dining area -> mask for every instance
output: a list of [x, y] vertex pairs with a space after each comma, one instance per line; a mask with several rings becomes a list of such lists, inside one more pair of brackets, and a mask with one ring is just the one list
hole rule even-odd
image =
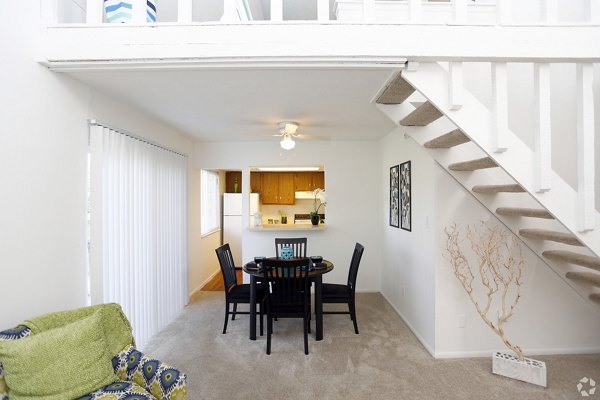
[[[298, 332], [303, 334], [304, 354], [309, 355], [309, 336], [318, 342], [323, 340], [327, 331], [324, 325], [324, 314], [340, 314], [347, 315], [351, 322], [348, 326], [355, 334], [359, 334], [356, 312], [356, 282], [364, 248], [360, 243], [355, 243], [349, 266], [335, 265], [333, 261], [318, 255], [311, 255], [307, 250], [309, 240], [305, 237], [283, 238], [278, 237], [274, 239], [274, 256], [256, 255], [241, 266], [235, 265], [228, 242], [215, 250], [219, 263], [224, 284], [225, 304], [225, 313], [222, 333], [226, 335], [229, 322], [245, 323], [244, 319], [240, 321], [239, 315], [248, 315], [248, 340], [257, 341], [257, 316], [259, 321], [259, 336], [266, 336], [266, 354], [271, 354], [272, 337], [277, 338], [277, 323], [282, 319], [298, 319], [302, 324]], [[333, 283], [323, 283], [323, 277], [335, 269], [347, 269], [347, 278], [345, 282]], [[235, 271], [241, 269], [248, 278], [249, 283], [243, 283]], [[342, 306], [329, 309], [327, 304], [337, 304]], [[238, 304], [244, 304], [244, 310], [238, 310]]]

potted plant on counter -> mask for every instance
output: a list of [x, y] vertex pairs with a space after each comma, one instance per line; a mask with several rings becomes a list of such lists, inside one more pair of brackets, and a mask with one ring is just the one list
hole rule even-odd
[[287, 224], [287, 215], [285, 211], [281, 211], [281, 210], [279, 211], [280, 215], [281, 223], [283, 224]]
[[326, 197], [324, 189], [317, 188], [317, 189], [313, 191], [314, 196], [313, 207], [313, 211], [310, 212], [311, 221], [312, 225], [317, 226], [320, 221], [319, 211], [321, 207], [326, 205]]

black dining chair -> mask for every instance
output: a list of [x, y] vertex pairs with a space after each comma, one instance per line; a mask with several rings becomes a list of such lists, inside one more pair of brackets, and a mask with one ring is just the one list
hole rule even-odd
[[280, 257], [280, 251], [282, 246], [288, 246], [293, 249], [294, 257], [306, 257], [307, 251], [307, 237], [303, 238], [275, 238], [276, 257]]
[[302, 318], [303, 322], [304, 344], [304, 352], [308, 355], [308, 334], [310, 330], [310, 285], [309, 272], [310, 258], [294, 258], [289, 260], [271, 259], [264, 259], [263, 265], [267, 287], [265, 307], [267, 318], [267, 354], [271, 354], [271, 336], [273, 332], [273, 318]]
[[[238, 284], [236, 271], [230, 247], [228, 243], [216, 248], [216, 252], [220, 266], [223, 278], [226, 304], [224, 325], [223, 330], [224, 335], [227, 328], [229, 315], [232, 315], [232, 322], [237, 314], [249, 314], [249, 312], [236, 311], [238, 303], [246, 304], [250, 304], [250, 284]], [[264, 305], [266, 290], [264, 285], [257, 285], [256, 302], [259, 306], [260, 326], [260, 335], [263, 336], [263, 327]], [[230, 311], [230, 304], [233, 304], [233, 310]]]
[[360, 243], [356, 243], [350, 265], [347, 284], [336, 284], [322, 283], [322, 304], [330, 303], [346, 303], [348, 306], [348, 311], [323, 311], [323, 314], [349, 314], [354, 324], [355, 333], [359, 335], [355, 309], [355, 292], [357, 275], [364, 248]]

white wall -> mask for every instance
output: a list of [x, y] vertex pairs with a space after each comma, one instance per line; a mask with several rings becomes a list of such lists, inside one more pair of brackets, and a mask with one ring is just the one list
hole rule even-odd
[[57, 21], [64, 23], [85, 23], [86, 19], [86, 0], [57, 0], [57, 7], [56, 11], [57, 15]]
[[[405, 140], [399, 128], [381, 140], [382, 159], [380, 172], [383, 214], [380, 221], [383, 227], [382, 250], [381, 292], [397, 311], [429, 351], [437, 357], [489, 356], [493, 350], [501, 350], [505, 347], [495, 334], [483, 323], [454, 274], [444, 254], [446, 239], [443, 229], [454, 222], [462, 224], [475, 224], [482, 220], [488, 220], [495, 224], [500, 224], [490, 212], [481, 205], [458, 183], [409, 138]], [[597, 334], [600, 329], [600, 313], [577, 295], [568, 285], [527, 248], [523, 245], [526, 262], [522, 298], [514, 316], [506, 326], [507, 335], [529, 354], [552, 353], [583, 353], [600, 351], [600, 339]], [[389, 192], [389, 167], [409, 160], [412, 164], [412, 197], [413, 219], [412, 232], [390, 227], [388, 222]], [[465, 328], [458, 328], [458, 315], [466, 315]]]
[[600, 64], [594, 64], [594, 79], [593, 88], [594, 104], [595, 126], [595, 130], [596, 134], [595, 139], [595, 163], [596, 167], [595, 180], [595, 186], [596, 190], [595, 194], [596, 204], [596, 209], [600, 211]]
[[34, 314], [53, 310], [85, 305], [86, 297], [86, 241], [85, 236], [86, 190], [87, 106], [89, 94], [88, 88], [68, 78], [51, 73], [45, 68], [35, 63], [33, 57], [38, 21], [31, 16], [39, 16], [39, 2], [22, 1], [18, 2], [0, 2], [0, 13], [3, 17], [0, 26], [0, 47], [2, 51], [2, 72], [0, 76], [0, 119], [0, 181], [3, 185], [0, 200], [0, 302], [0, 329], [7, 328]]
[[[436, 214], [435, 234], [437, 245], [432, 249], [436, 256], [436, 320], [435, 351], [436, 357], [489, 356], [493, 351], [505, 349], [503, 343], [483, 322], [453, 272], [448, 259], [444, 257], [446, 238], [443, 229], [455, 222], [464, 226], [477, 224], [483, 220], [493, 225], [503, 225], [443, 169], [436, 165], [434, 176], [437, 195], [435, 200]], [[600, 349], [600, 313], [580, 297], [540, 259], [524, 245], [522, 245], [525, 262], [521, 300], [505, 329], [510, 340], [520, 346], [529, 354], [562, 353], [597, 353]], [[465, 240], [463, 248], [470, 261], [476, 277], [477, 261], [470, 256], [469, 242]], [[466, 315], [466, 324], [464, 328], [458, 328], [458, 314]]]
[[[557, 21], [562, 22], [587, 21], [589, 13], [589, 1], [585, 0], [559, 0], [557, 3]], [[543, 19], [541, 11], [543, 0], [521, 0], [512, 7], [512, 14], [515, 22], [522, 23], [533, 23], [544, 20]]]
[[[278, 141], [270, 142], [200, 143], [196, 145], [196, 167], [211, 169], [235, 169], [243, 171], [242, 185], [244, 201], [243, 220], [249, 222], [248, 209], [249, 167], [258, 165], [265, 166], [324, 165], [328, 199], [327, 218], [328, 230], [308, 233], [308, 254], [321, 255], [335, 263], [335, 269], [324, 277], [325, 282], [345, 282], [355, 242], [359, 242], [366, 246], [358, 276], [357, 285], [358, 290], [379, 290], [381, 262], [380, 249], [380, 223], [382, 211], [372, 205], [381, 204], [379, 175], [380, 159], [380, 145], [374, 142], [318, 142], [298, 141], [295, 150], [288, 152], [280, 149]], [[257, 232], [245, 230], [243, 234], [242, 257], [246, 261], [257, 255], [266, 256], [273, 256], [275, 252], [274, 241], [275, 236], [284, 236], [284, 232]], [[286, 234], [293, 237], [305, 236], [301, 234]]]
[[145, 113], [127, 104], [112, 96], [108, 96], [97, 90], [93, 90], [90, 94], [88, 117], [97, 119], [121, 130], [132, 133], [169, 148], [188, 156], [189, 163], [191, 166], [193, 157], [192, 150], [192, 141], [182, 133], [156, 119], [151, 115]]
[[152, 118], [113, 98], [107, 97], [65, 76], [51, 72], [36, 63], [34, 56], [39, 34], [40, 2], [32, 1], [0, 2], [0, 15], [7, 16], [0, 25], [0, 46], [3, 58], [3, 72], [0, 76], [0, 118], [3, 124], [0, 134], [0, 181], [3, 185], [0, 206], [0, 302], [3, 306], [0, 315], [0, 329], [11, 326], [30, 316], [46, 312], [83, 306], [86, 302], [86, 173], [88, 134], [87, 118], [92, 117], [139, 135], [147, 133], [149, 139], [180, 150], [190, 149], [191, 143], [176, 132]]
[[[382, 183], [380, 190], [382, 197], [380, 204], [383, 211], [379, 221], [383, 227], [382, 250], [382, 267], [381, 292], [398, 312], [429, 351], [433, 353], [435, 345], [435, 299], [436, 237], [435, 230], [434, 201], [438, 193], [434, 184], [435, 177], [434, 172], [435, 162], [411, 139], [405, 139], [399, 128], [382, 139], [379, 145], [382, 149], [379, 176]], [[411, 160], [412, 194], [412, 232], [389, 226], [389, 167]]]
[[[198, 292], [211, 278], [220, 273], [220, 267], [214, 250], [222, 244], [222, 230], [218, 230], [202, 237], [201, 232], [201, 176], [200, 169], [192, 169], [189, 188], [190, 192], [189, 217], [189, 229], [190, 247], [189, 251], [190, 257], [189, 267], [190, 266], [188, 283], [190, 298], [190, 302]], [[221, 196], [225, 191], [225, 171], [219, 171], [219, 192]]]
[[188, 218], [189, 260], [188, 288], [191, 301], [193, 295], [218, 271], [219, 267], [214, 251], [221, 243], [221, 231], [214, 232], [202, 238], [201, 231], [201, 189], [201, 177], [200, 170], [193, 168], [190, 172], [188, 188], [190, 201], [188, 207], [189, 213]]

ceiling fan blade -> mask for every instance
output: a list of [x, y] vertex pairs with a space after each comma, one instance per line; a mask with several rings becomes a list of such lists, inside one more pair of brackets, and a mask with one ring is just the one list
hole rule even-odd
[[295, 138], [302, 140], [314, 140], [323, 141], [330, 140], [331, 138], [327, 136], [312, 135], [306, 134], [300, 134]]

